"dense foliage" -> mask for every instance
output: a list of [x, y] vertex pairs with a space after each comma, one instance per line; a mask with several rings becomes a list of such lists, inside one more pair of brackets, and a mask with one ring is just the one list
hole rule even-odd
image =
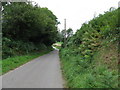
[[25, 2], [11, 2], [7, 3], [2, 3], [3, 7], [2, 13], [3, 12], [2, 18], [3, 20], [2, 24], [3, 42], [3, 58], [7, 58], [7, 57], [16, 55], [20, 55], [35, 51], [40, 51], [38, 50], [44, 49], [50, 46], [56, 41], [57, 35], [57, 23], [58, 25], [57, 17], [47, 8], [42, 8], [37, 5], [34, 5], [30, 2], [25, 3]]
[[119, 9], [109, 8], [111, 9], [103, 14], [104, 15], [100, 14], [99, 16], [94, 18], [90, 21], [88, 23], [84, 23], [80, 29], [76, 32], [76, 34], [71, 37], [64, 48], [60, 50], [60, 55], [61, 61], [63, 65], [63, 71], [65, 78], [67, 81], [67, 87], [74, 88], [118, 88], [118, 55], [119, 57], [118, 49], [120, 40], [120, 23], [118, 19], [119, 16], [120, 18], [120, 14], [118, 12]]

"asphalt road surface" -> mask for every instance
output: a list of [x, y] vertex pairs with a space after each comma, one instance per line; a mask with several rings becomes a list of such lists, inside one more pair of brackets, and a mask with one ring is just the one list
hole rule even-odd
[[63, 83], [64, 85], [61, 72], [60, 67], [60, 63], [59, 59], [58, 52], [59, 51], [55, 50], [53, 51], [48, 54], [44, 55], [29, 62], [12, 71], [11, 71], [6, 74], [2, 76], [2, 88], [63, 88]]

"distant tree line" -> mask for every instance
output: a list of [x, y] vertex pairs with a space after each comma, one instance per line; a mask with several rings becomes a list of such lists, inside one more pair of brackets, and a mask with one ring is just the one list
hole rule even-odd
[[73, 32], [72, 28], [68, 28], [70, 29], [59, 31], [58, 33], [58, 37], [57, 35], [58, 41], [62, 42], [66, 42], [64, 41], [68, 42], [73, 35]]

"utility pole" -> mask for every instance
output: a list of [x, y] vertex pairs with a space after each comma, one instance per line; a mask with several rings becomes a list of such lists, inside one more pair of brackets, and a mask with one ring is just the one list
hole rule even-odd
[[66, 31], [66, 19], [64, 19], [64, 28]]
[[65, 33], [64, 40], [64, 46], [66, 46], [66, 19], [64, 19], [64, 29]]

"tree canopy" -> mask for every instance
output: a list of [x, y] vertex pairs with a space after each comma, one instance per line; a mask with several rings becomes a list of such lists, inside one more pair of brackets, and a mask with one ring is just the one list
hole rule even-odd
[[[24, 3], [26, 2], [13, 2], [9, 3], [2, 3], [4, 10], [3, 8], [2, 15], [3, 13], [2, 17], [3, 21], [2, 23], [3, 39], [3, 43], [5, 39], [3, 38], [11, 39], [9, 40], [15, 41], [30, 42], [36, 45], [39, 44], [43, 44], [47, 46], [49, 46], [56, 41], [58, 31], [57, 30], [57, 25], [59, 22], [57, 21], [57, 17], [47, 8], [41, 8], [40, 6], [36, 5], [34, 5], [30, 2]], [[7, 44], [2, 44], [5, 45]]]

